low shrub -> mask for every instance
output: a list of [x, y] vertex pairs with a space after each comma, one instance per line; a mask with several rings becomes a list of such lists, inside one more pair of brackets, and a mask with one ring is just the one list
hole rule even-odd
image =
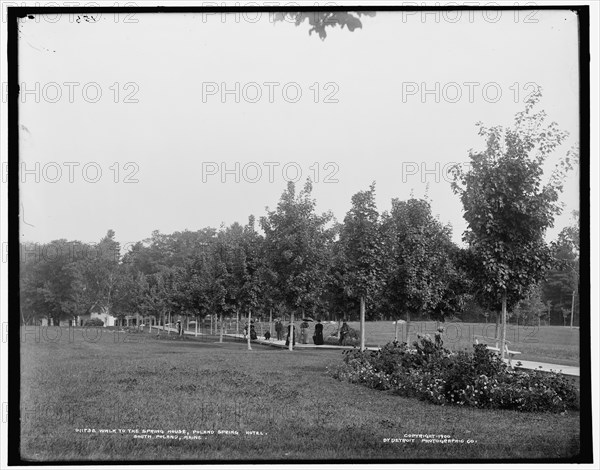
[[533, 371], [532, 373], [524, 372], [516, 372], [507, 376], [503, 382], [499, 382], [490, 392], [490, 401], [496, 404], [496, 408], [515, 409], [523, 411], [545, 411], [562, 412], [568, 409], [579, 409], [579, 392], [566, 377], [561, 374]]
[[344, 351], [343, 363], [328, 372], [337, 379], [381, 390], [389, 390], [402, 396], [415, 397], [440, 405], [452, 404], [462, 406], [529, 411], [563, 412], [569, 409], [579, 409], [579, 391], [569, 378], [557, 373], [512, 371], [497, 355], [486, 349], [485, 345], [474, 345], [473, 351], [461, 351], [454, 353], [443, 347], [441, 334], [436, 334], [433, 340], [428, 336], [420, 336], [411, 348], [405, 343], [392, 342], [375, 352], [361, 352], [357, 350]]
[[84, 325], [84, 326], [89, 327], [100, 327], [104, 326], [104, 321], [98, 318], [93, 318], [88, 320], [87, 320]]

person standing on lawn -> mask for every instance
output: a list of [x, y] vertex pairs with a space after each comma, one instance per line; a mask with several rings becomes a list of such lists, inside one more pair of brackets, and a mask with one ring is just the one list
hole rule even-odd
[[341, 345], [345, 345], [345, 340], [349, 333], [349, 326], [348, 326], [346, 321], [344, 320], [342, 325], [340, 329], [340, 333], [339, 344]]
[[279, 318], [276, 320], [275, 329], [277, 337], [277, 340], [282, 340], [283, 338], [283, 325]]
[[301, 334], [300, 333], [301, 343], [304, 344], [308, 344], [308, 331], [309, 325], [307, 321], [303, 320], [300, 326], [300, 330]]
[[322, 345], [324, 344], [323, 335], [323, 326], [320, 319], [318, 319], [317, 323], [315, 326], [315, 332], [313, 338], [314, 344], [317, 345]]

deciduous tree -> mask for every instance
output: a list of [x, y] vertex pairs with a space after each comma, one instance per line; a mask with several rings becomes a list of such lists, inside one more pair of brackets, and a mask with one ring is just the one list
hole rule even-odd
[[383, 248], [381, 228], [375, 200], [375, 183], [371, 183], [369, 190], [359, 192], [352, 196], [352, 206], [345, 217], [340, 236], [340, 241], [346, 266], [343, 278], [344, 289], [349, 296], [360, 300], [360, 348], [362, 352], [365, 348], [365, 318], [366, 302], [373, 299], [377, 292], [381, 291], [384, 281], [384, 274], [382, 269], [383, 255]]
[[560, 213], [561, 207], [558, 200], [566, 173], [571, 169], [576, 153], [570, 150], [556, 167], [547, 183], [543, 183], [543, 166], [549, 155], [559, 148], [567, 136], [554, 121], [546, 126], [546, 115], [544, 111], [534, 112], [541, 95], [539, 91], [528, 100], [524, 111], [517, 113], [512, 127], [495, 126], [488, 128], [479, 123], [479, 135], [487, 139], [484, 151], [470, 151], [470, 169], [463, 169], [460, 165], [454, 168], [453, 190], [459, 195], [464, 208], [464, 216], [468, 226], [463, 237], [479, 261], [476, 281], [495, 299], [502, 304], [502, 358], [504, 354], [507, 308], [515, 305], [518, 300], [523, 299], [532, 285], [540, 281], [552, 262], [552, 253], [544, 238], [546, 230], [553, 225], [555, 215]]

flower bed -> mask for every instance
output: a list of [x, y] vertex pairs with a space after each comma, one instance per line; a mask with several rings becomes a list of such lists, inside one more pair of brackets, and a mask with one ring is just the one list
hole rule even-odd
[[389, 390], [400, 395], [414, 397], [441, 405], [449, 404], [482, 408], [509, 409], [524, 411], [540, 411], [563, 412], [569, 409], [579, 409], [579, 391], [570, 379], [561, 374], [536, 371], [526, 372], [512, 370], [495, 354], [486, 349], [485, 345], [474, 345], [473, 351], [452, 352], [442, 346], [441, 334], [436, 334], [433, 341], [428, 335], [420, 336], [410, 349], [406, 343], [391, 342], [376, 352], [344, 351], [344, 362], [328, 372], [335, 378], [381, 390]]

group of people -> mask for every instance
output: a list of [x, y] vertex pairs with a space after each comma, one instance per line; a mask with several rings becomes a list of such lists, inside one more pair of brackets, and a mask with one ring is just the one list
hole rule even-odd
[[[313, 320], [304, 318], [298, 327], [294, 325], [294, 334], [291, 342], [295, 346], [298, 328], [300, 332], [300, 344], [308, 344], [308, 331], [310, 327], [308, 322]], [[315, 345], [324, 345], [323, 332], [323, 325], [318, 318], [312, 338]], [[284, 326], [280, 319], [276, 319], [275, 324], [276, 340], [283, 340]], [[339, 344], [342, 345], [349, 332], [349, 328], [345, 320], [340, 328], [339, 339]], [[254, 320], [250, 321], [250, 340], [257, 340], [257, 335], [255, 327]], [[183, 336], [184, 333], [182, 319], [176, 321], [177, 334]], [[286, 346], [289, 345], [291, 330], [291, 323], [287, 325]], [[246, 338], [248, 334], [248, 323], [244, 327], [244, 337]], [[265, 334], [265, 339], [269, 340], [271, 335], [268, 330]]]
[[[323, 326], [320, 319], [316, 323], [312, 338], [315, 345], [324, 345], [323, 332]], [[303, 319], [299, 326], [301, 344], [308, 344], [308, 338], [310, 326], [307, 319]], [[296, 335], [298, 327], [294, 326], [294, 335], [291, 334], [291, 323], [287, 325], [286, 346], [289, 345], [290, 339], [291, 335], [292, 345], [296, 345]], [[283, 324], [278, 318], [275, 323], [276, 339], [282, 341], [284, 328]]]
[[[250, 338], [251, 340], [255, 340], [257, 339], [257, 335], [254, 324], [254, 321], [251, 321], [250, 328]], [[244, 337], [246, 337], [248, 333], [248, 327], [249, 326], [245, 325], [244, 330]]]
[[[301, 344], [309, 344], [309, 330], [310, 326], [308, 322], [313, 320], [303, 319], [299, 326], [294, 325], [294, 335], [291, 334], [291, 322], [287, 326], [287, 332], [285, 340], [286, 347], [289, 345], [291, 335], [292, 344], [295, 345], [299, 330], [299, 340]], [[313, 332], [312, 339], [315, 345], [324, 345], [323, 330], [323, 325], [320, 319], [318, 319]], [[339, 332], [339, 344], [344, 346], [345, 340], [349, 336], [350, 328], [344, 320]], [[276, 319], [275, 324], [275, 328], [276, 340], [283, 340], [284, 326], [280, 319]], [[250, 340], [257, 340], [257, 334], [254, 325], [253, 319], [250, 324]], [[264, 335], [266, 340], [271, 339], [271, 334], [268, 330]], [[244, 328], [244, 338], [248, 333], [248, 324]]]

